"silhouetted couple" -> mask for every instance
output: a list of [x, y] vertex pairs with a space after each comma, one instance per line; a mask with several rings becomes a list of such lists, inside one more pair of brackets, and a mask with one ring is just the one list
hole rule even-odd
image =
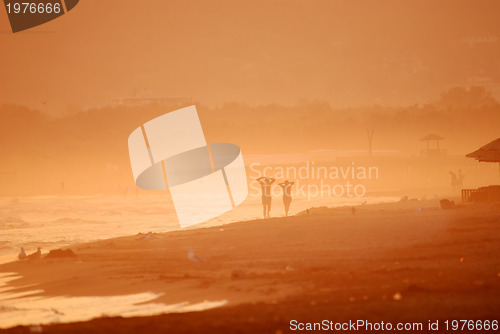
[[[263, 212], [264, 218], [270, 217], [270, 214], [272, 199], [271, 187], [275, 180], [274, 178], [261, 177], [257, 179], [257, 180], [261, 186], [262, 190], [262, 198]], [[289, 208], [292, 200], [291, 189], [295, 182], [289, 182], [287, 179], [285, 182], [278, 184], [283, 190], [283, 200], [285, 211], [286, 216], [288, 216]]]
[[451, 177], [451, 185], [453, 189], [454, 190], [461, 189], [463, 185], [463, 181], [465, 177], [465, 175], [463, 174], [461, 169], [460, 168], [458, 175], [458, 177], [454, 172], [450, 171], [449, 173]]

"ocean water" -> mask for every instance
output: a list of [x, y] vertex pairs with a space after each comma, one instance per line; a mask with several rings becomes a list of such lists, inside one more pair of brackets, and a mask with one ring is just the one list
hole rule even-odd
[[0, 198], [0, 254], [19, 252], [20, 247], [24, 247], [28, 253], [41, 246], [46, 251], [76, 243], [134, 234], [150, 231], [154, 232], [167, 231], [176, 229], [175, 213], [164, 197], [157, 196], [131, 199], [103, 196], [88, 196], [58, 197], [47, 196], [43, 197]]

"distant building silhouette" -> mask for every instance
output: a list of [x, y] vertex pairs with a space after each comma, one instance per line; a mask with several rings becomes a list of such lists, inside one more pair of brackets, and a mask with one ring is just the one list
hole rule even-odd
[[[419, 140], [421, 141], [425, 141], [426, 143], [426, 149], [421, 152], [423, 156], [430, 158], [442, 157], [446, 155], [446, 151], [441, 149], [440, 146], [440, 141], [444, 139], [444, 138], [436, 134], [429, 134]], [[434, 144], [430, 144], [434, 142], [436, 143]]]

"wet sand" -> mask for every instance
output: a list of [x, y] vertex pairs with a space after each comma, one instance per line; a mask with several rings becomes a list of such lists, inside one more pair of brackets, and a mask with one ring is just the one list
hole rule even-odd
[[[392, 322], [420, 322], [427, 324], [429, 320], [477, 319], [494, 320], [500, 317], [500, 209], [489, 206], [473, 206], [449, 210], [439, 210], [438, 201], [412, 202], [358, 207], [354, 216], [349, 208], [312, 209], [308, 215], [243, 222], [208, 228], [177, 231], [144, 238], [139, 235], [71, 246], [78, 258], [70, 259], [46, 259], [9, 263], [0, 266], [0, 272], [16, 272], [24, 277], [9, 284], [20, 288], [16, 291], [33, 290], [33, 286], [43, 290], [42, 296], [110, 296], [145, 292], [164, 293], [156, 302], [171, 304], [187, 301], [194, 303], [205, 301], [228, 300], [226, 306], [208, 311], [133, 318], [101, 318], [86, 322], [43, 326], [43, 333], [108, 333], [112, 332], [131, 333], [168, 331], [175, 333], [290, 333], [290, 321], [317, 322], [326, 319], [337, 322], [362, 320]], [[205, 262], [191, 262], [187, 256], [189, 247]], [[7, 332], [30, 332], [28, 327], [15, 327]]]

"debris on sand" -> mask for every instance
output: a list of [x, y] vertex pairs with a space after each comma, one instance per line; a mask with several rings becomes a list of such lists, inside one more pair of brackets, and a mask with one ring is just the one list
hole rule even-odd
[[393, 300], [398, 301], [402, 300], [402, 295], [398, 292], [396, 293], [392, 296], [392, 298]]
[[34, 325], [29, 327], [29, 332], [32, 333], [43, 333], [43, 329], [42, 326], [38, 325]]
[[440, 207], [445, 210], [448, 209], [452, 209], [456, 207], [455, 202], [447, 199], [442, 199], [440, 202]]
[[245, 277], [246, 276], [246, 272], [242, 270], [233, 270], [231, 274], [231, 279], [240, 279]]
[[141, 233], [138, 234], [139, 237], [134, 240], [138, 241], [147, 241], [157, 237], [157, 234], [155, 233], [149, 232], [145, 234]]
[[188, 254], [187, 256], [190, 261], [195, 262], [205, 262], [205, 260], [204, 259], [200, 257], [195, 254], [192, 248], [189, 248], [188, 250]]
[[56, 250], [51, 250], [48, 255], [45, 256], [45, 258], [75, 258], [77, 257], [75, 253], [70, 249], [62, 250], [64, 249], [54, 249]]

